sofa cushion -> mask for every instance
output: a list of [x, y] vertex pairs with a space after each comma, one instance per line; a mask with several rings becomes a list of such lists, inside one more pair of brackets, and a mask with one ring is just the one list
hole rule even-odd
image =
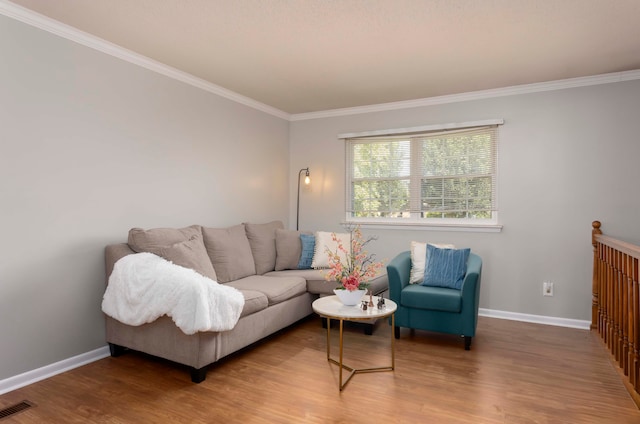
[[128, 234], [128, 243], [132, 250], [138, 253], [150, 251], [147, 249], [169, 246], [179, 242], [185, 241], [197, 234], [201, 234], [201, 228], [197, 224], [180, 229], [170, 228], [157, 228], [146, 230], [139, 228], [132, 228]]
[[[272, 277], [286, 277], [295, 276], [305, 278], [307, 286], [307, 291], [314, 294], [329, 295], [334, 295], [333, 290], [339, 286], [336, 281], [326, 281], [324, 277], [323, 270], [304, 269], [302, 270], [293, 270], [275, 271], [264, 274], [265, 276]], [[388, 281], [386, 273], [373, 278], [369, 283], [369, 286], [375, 295], [388, 290]]]
[[250, 246], [243, 224], [238, 225], [226, 228], [212, 228], [202, 227], [204, 242], [208, 255], [212, 263], [219, 282], [224, 283], [251, 275], [255, 275], [255, 266]]
[[422, 284], [428, 286], [447, 287], [457, 289], [461, 289], [466, 271], [466, 266], [470, 250], [469, 248], [463, 249], [441, 249], [428, 244], [427, 249], [427, 259], [424, 280]]
[[250, 244], [251, 250], [255, 264], [255, 273], [260, 275], [275, 269], [276, 259], [276, 229], [284, 229], [282, 221], [273, 221], [265, 224], [257, 224], [245, 223], [246, 234]]
[[403, 289], [400, 296], [400, 301], [401, 305], [408, 308], [443, 311], [457, 313], [461, 312], [462, 298], [462, 292], [456, 289], [426, 286], [414, 284], [410, 284]]
[[[412, 241], [410, 247], [411, 263], [410, 280], [410, 284], [418, 284], [423, 283], [427, 256], [427, 243]], [[437, 244], [433, 243], [432, 245], [441, 248], [455, 248], [454, 244]]]
[[268, 300], [267, 296], [263, 293], [258, 291], [250, 290], [240, 290], [240, 291], [244, 297], [245, 303], [242, 311], [240, 317], [243, 317], [254, 313], [267, 308], [268, 306]]
[[258, 291], [266, 295], [270, 305], [276, 304], [297, 296], [306, 292], [306, 283], [305, 278], [292, 276], [273, 277], [254, 275], [226, 283], [228, 285], [240, 290], [249, 290]]
[[195, 225], [181, 229], [161, 228], [146, 230], [139, 228], [133, 228], [129, 231], [128, 238], [128, 243], [132, 250], [138, 253], [147, 252], [155, 254], [178, 265], [193, 269], [202, 275], [215, 280], [217, 279], [213, 266], [208, 256], [204, 245], [200, 226]]
[[[329, 268], [329, 257], [326, 250], [336, 253], [342, 258], [342, 262], [346, 263], [346, 256], [344, 252], [338, 251], [338, 242], [333, 240], [332, 233], [319, 231], [315, 233], [315, 246], [312, 264], [312, 268], [316, 269]], [[338, 241], [340, 241], [349, 255], [351, 246], [351, 237], [350, 233], [335, 233]]]
[[307, 269], [301, 269], [299, 270], [293, 269], [291, 270], [273, 271], [265, 274], [265, 276], [278, 278], [299, 277], [305, 279], [307, 292], [316, 293], [320, 293], [333, 294], [332, 290], [337, 287], [337, 283], [333, 282], [329, 282], [324, 279], [323, 270]]
[[297, 269], [302, 249], [302, 245], [300, 237], [301, 231], [279, 229], [275, 229], [276, 256], [275, 271], [294, 269]]
[[214, 269], [206, 251], [201, 234], [196, 234], [186, 241], [175, 243], [169, 246], [157, 247], [148, 247], [146, 251], [157, 255], [177, 265], [192, 269], [204, 276], [216, 281], [217, 277]]

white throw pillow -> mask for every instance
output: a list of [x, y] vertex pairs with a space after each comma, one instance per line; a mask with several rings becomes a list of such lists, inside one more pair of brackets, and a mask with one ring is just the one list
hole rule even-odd
[[[411, 260], [410, 284], [419, 284], [423, 282], [425, 272], [427, 249], [427, 243], [412, 241], [410, 250]], [[447, 248], [452, 249], [456, 247], [451, 244], [444, 244], [428, 243], [434, 246], [442, 249]]]
[[[315, 233], [315, 249], [311, 267], [315, 269], [329, 268], [329, 257], [326, 250], [328, 249], [332, 252], [337, 252], [338, 248], [338, 243], [332, 240], [332, 232], [323, 232], [319, 231]], [[350, 237], [351, 237], [350, 233], [336, 233], [337, 239], [341, 241], [344, 247], [350, 255], [351, 246]], [[343, 264], [346, 262], [346, 255], [342, 252], [338, 252], [341, 256]]]

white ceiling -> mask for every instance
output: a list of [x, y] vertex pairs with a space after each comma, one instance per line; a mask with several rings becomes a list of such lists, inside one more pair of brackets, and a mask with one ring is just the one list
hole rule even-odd
[[418, 99], [555, 80], [640, 69], [640, 0], [92, 0], [12, 0], [12, 2], [224, 88], [290, 114], [295, 114]]

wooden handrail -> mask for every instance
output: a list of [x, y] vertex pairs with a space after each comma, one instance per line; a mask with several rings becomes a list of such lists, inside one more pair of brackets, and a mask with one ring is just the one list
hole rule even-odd
[[625, 384], [636, 404], [640, 409], [640, 286], [639, 279], [640, 247], [602, 234], [600, 221], [593, 221], [592, 226], [592, 243], [594, 251], [592, 294], [592, 318], [591, 329], [597, 330], [603, 342], [610, 352], [612, 360], [620, 373]]

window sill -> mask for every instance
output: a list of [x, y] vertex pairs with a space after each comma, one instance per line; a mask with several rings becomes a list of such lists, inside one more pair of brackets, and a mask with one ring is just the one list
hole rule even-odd
[[498, 233], [502, 231], [503, 226], [495, 224], [460, 224], [406, 223], [374, 222], [368, 221], [347, 221], [340, 223], [344, 226], [351, 226], [358, 225], [362, 228], [392, 230], [433, 231], [468, 232], [475, 232]]

